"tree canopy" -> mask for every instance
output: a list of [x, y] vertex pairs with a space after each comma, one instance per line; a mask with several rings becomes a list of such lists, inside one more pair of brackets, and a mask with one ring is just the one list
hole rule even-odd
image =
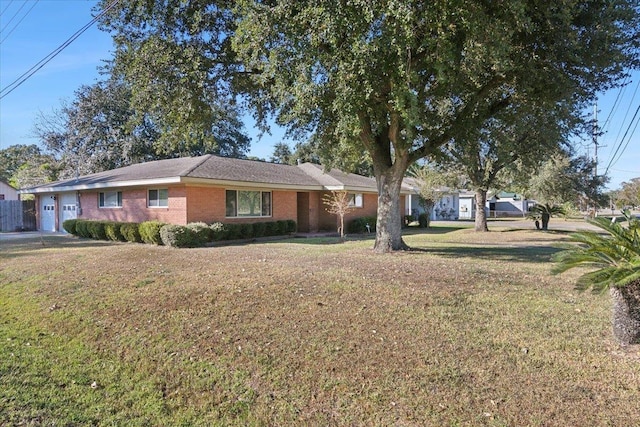
[[178, 127], [198, 123], [200, 107], [211, 97], [228, 97], [231, 104], [240, 93], [263, 125], [271, 114], [294, 135], [311, 135], [321, 149], [343, 159], [360, 158], [364, 152], [371, 160], [378, 187], [378, 220], [375, 249], [382, 252], [406, 247], [401, 236], [400, 186], [407, 167], [416, 160], [433, 155], [438, 148], [470, 130], [483, 128], [486, 121], [518, 100], [567, 103], [579, 109], [599, 91], [611, 87], [624, 76], [625, 68], [638, 66], [639, 14], [636, 0], [546, 2], [537, 0], [489, 2], [483, 0], [411, 1], [396, 2], [359, 0], [241, 1], [121, 0], [104, 21], [103, 26], [114, 31], [117, 44], [116, 66], [135, 84], [134, 103], [173, 112], [172, 123]]

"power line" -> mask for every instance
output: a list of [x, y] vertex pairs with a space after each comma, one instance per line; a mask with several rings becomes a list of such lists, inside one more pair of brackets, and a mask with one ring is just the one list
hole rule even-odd
[[111, 9], [121, 0], [113, 0], [110, 4], [88, 23], [86, 24], [59, 46], [15, 80], [0, 91], [0, 99], [1, 99], [8, 95], [20, 86], [27, 80], [54, 58], [73, 42]]
[[5, 27], [0, 30], [0, 33], [5, 31], [6, 27], [11, 23], [24, 7], [27, 3], [27, 0], [24, 0], [24, 1], [17, 11], [14, 14], [5, 25]]
[[[623, 119], [621, 123], [621, 126], [614, 140], [614, 141], [618, 141], [621, 132], [628, 115], [631, 109], [631, 106], [634, 100], [638, 90], [640, 87], [640, 79], [639, 79], [628, 107]], [[613, 162], [622, 146], [624, 140], [624, 136], [618, 143], [614, 143], [614, 146], [618, 145], [615, 150], [611, 156], [610, 156], [608, 165], [605, 171], [608, 171]], [[633, 118], [627, 129], [627, 133], [633, 121]]]
[[1, 11], [0, 12], [0, 17], [5, 13], [13, 2], [15, 0], [10, 0], [5, 8]]
[[40, 0], [35, 0], [32, 5], [29, 9], [9, 32], [0, 42], [1, 45], [13, 32], [26, 17], [33, 9], [39, 1]]
[[[606, 170], [608, 172], [609, 168], [618, 161], [627, 148], [636, 129], [640, 121], [639, 119], [636, 123], [632, 132], [624, 147], [616, 159], [614, 161], [615, 153], [614, 155], [609, 163]], [[630, 123], [626, 130], [620, 143], [620, 147], [624, 141], [624, 140], [629, 132], [640, 111], [640, 104], [639, 104]], [[616, 152], [617, 154], [617, 149]], [[605, 173], [606, 176], [606, 171]]]

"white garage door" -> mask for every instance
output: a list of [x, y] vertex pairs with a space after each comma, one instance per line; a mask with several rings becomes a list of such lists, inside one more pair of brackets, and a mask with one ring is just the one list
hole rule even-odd
[[62, 194], [60, 200], [61, 206], [59, 222], [60, 226], [60, 231], [66, 232], [62, 226], [65, 220], [77, 218], [77, 211], [76, 198], [75, 194]]
[[48, 197], [43, 198], [41, 205], [40, 214], [41, 221], [40, 226], [42, 231], [55, 231], [55, 201]]

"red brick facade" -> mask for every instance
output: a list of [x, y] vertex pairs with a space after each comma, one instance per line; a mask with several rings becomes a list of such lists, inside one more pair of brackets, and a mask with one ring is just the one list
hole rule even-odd
[[[158, 189], [162, 187], [122, 189], [122, 207], [112, 208], [99, 208], [99, 192], [85, 191], [80, 193], [78, 217], [84, 219], [109, 220], [124, 222], [141, 222], [151, 220], [183, 225], [194, 222], [212, 223], [217, 221], [226, 223], [243, 222], [258, 222], [282, 220], [293, 220], [297, 222], [300, 230], [304, 232], [327, 231], [335, 231], [338, 227], [338, 217], [328, 213], [322, 201], [322, 197], [330, 192], [313, 191], [309, 192], [301, 192], [285, 190], [275, 190], [271, 191], [272, 203], [272, 215], [268, 217], [256, 217], [248, 218], [226, 217], [225, 201], [226, 197], [225, 188], [208, 186], [181, 186], [168, 186], [168, 207], [148, 207], [148, 189]], [[345, 224], [358, 217], [375, 217], [377, 213], [377, 194], [363, 193], [363, 206], [355, 209], [345, 216]], [[401, 196], [400, 207], [404, 206], [404, 196]]]

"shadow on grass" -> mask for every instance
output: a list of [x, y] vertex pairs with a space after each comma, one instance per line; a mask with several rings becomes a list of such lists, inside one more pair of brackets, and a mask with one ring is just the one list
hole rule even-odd
[[408, 252], [421, 253], [427, 253], [448, 258], [459, 258], [480, 259], [502, 261], [534, 263], [543, 263], [550, 262], [552, 255], [563, 249], [547, 246], [522, 246], [514, 247], [510, 246], [498, 247], [494, 246], [482, 247], [454, 246], [444, 248], [413, 248]]

